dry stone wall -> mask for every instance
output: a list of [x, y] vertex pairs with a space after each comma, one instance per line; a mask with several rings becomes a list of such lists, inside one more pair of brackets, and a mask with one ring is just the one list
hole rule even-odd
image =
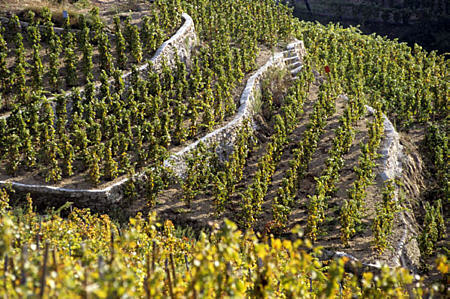
[[[405, 216], [406, 211], [403, 210], [398, 213], [398, 221], [394, 230], [400, 234], [395, 234], [392, 243], [393, 249], [384, 263], [391, 267], [404, 267], [414, 272], [418, 269], [419, 264], [420, 252], [417, 242], [417, 235], [414, 229], [414, 223], [410, 223]], [[380, 161], [381, 170], [379, 174], [379, 178], [383, 183], [389, 180], [394, 180], [402, 177], [402, 161], [404, 156], [400, 142], [400, 136], [391, 121], [383, 113], [384, 123], [384, 138], [379, 152], [381, 156]], [[370, 263], [364, 263], [353, 256], [344, 252], [337, 251], [335, 252], [327, 251], [324, 258], [337, 258], [346, 257], [355, 262], [361, 262], [364, 270], [365, 269], [376, 273], [380, 271], [382, 262]], [[397, 186], [394, 194], [396, 202], [399, 202], [399, 191]], [[367, 112], [375, 115], [375, 109], [366, 105]], [[408, 217], [408, 219], [413, 219], [413, 217]]]
[[[7, 27], [10, 22], [10, 18], [2, 17], [0, 17], [0, 21], [4, 27]], [[65, 30], [64, 28], [58, 27], [53, 27], [54, 32], [57, 34], [62, 34]], [[30, 23], [28, 22], [20, 21], [19, 19], [19, 24], [21, 28], [26, 28], [30, 26]], [[44, 30], [47, 28], [43, 25], [39, 25], [38, 27], [40, 30]], [[80, 30], [76, 29], [71, 29], [72, 32], [80, 32]], [[108, 35], [111, 37], [115, 35], [113, 35], [108, 33]]]
[[[283, 53], [276, 53], [268, 60], [266, 64], [254, 73], [248, 81], [240, 99], [240, 105], [237, 113], [231, 121], [175, 153], [165, 161], [165, 166], [171, 167], [176, 175], [182, 177], [186, 170], [186, 157], [201, 143], [209, 146], [216, 143], [223, 149], [231, 149], [237, 134], [245, 119], [249, 119], [255, 112], [255, 100], [261, 88], [261, 80], [269, 69], [273, 67], [286, 68], [285, 59]], [[43, 196], [60, 202], [73, 201], [78, 205], [91, 207], [97, 210], [105, 210], [109, 206], [117, 204], [124, 198], [123, 190], [124, 184], [131, 178], [127, 177], [104, 189], [69, 189], [50, 186], [23, 184], [14, 182], [0, 181], [0, 187], [9, 185], [19, 194], [31, 193], [35, 197]], [[175, 56], [179, 56], [183, 62], [188, 63], [190, 59], [191, 51], [198, 43], [198, 39], [192, 18], [188, 14], [183, 14], [184, 24], [171, 38], [162, 44], [148, 64], [144, 64], [137, 69], [139, 73], [144, 74], [149, 71], [151, 65], [155, 70], [159, 70], [164, 60], [172, 67]], [[380, 152], [382, 156], [380, 177], [383, 182], [392, 179], [396, 179], [402, 175], [402, 162], [403, 155], [399, 135], [387, 117], [384, 114], [384, 130], [385, 134]], [[399, 223], [398, 228], [401, 232], [399, 239], [393, 241], [394, 250], [389, 262], [389, 266], [402, 266], [413, 269], [418, 265], [418, 259], [420, 255], [412, 223], [408, 223], [402, 210], [399, 214]], [[288, 51], [293, 49], [301, 60], [306, 53], [303, 43], [299, 40], [287, 46]], [[354, 261], [358, 261], [356, 258], [344, 252], [326, 252], [327, 258], [345, 256]], [[145, 173], [139, 173], [133, 179], [137, 182], [146, 178]], [[362, 264], [372, 270], [381, 268], [379, 264]], [[131, 71], [122, 76], [127, 86], [131, 77]], [[366, 106], [369, 113], [375, 112], [372, 107]], [[398, 202], [398, 189], [395, 194]]]
[[260, 82], [265, 73], [272, 67], [282, 67], [284, 66], [282, 53], [276, 53], [268, 60], [266, 64], [250, 77], [242, 94], [240, 100], [240, 105], [237, 113], [231, 121], [224, 126], [208, 134], [202, 138], [184, 148], [170, 157], [166, 162], [165, 166], [171, 167], [176, 175], [183, 176], [186, 170], [185, 160], [189, 153], [197, 147], [199, 143], [203, 143], [207, 147], [217, 142], [220, 148], [231, 148], [236, 138], [237, 134], [245, 119], [250, 118], [254, 113], [254, 106], [256, 95], [260, 89]]
[[[222, 127], [212, 132], [174, 154], [165, 162], [165, 166], [170, 166], [178, 176], [182, 176], [186, 170], [185, 160], [189, 152], [196, 148], [201, 142], [208, 146], [216, 142], [223, 148], [231, 147], [244, 120], [254, 115], [254, 106], [256, 95], [260, 92], [261, 80], [266, 72], [273, 67], [286, 67], [283, 53], [276, 53], [268, 60], [266, 64], [254, 73], [248, 81], [240, 99], [240, 105], [237, 113], [232, 120]], [[19, 194], [31, 193], [34, 198], [43, 198], [60, 203], [71, 201], [80, 206], [88, 206], [98, 210], [108, 210], [109, 206], [118, 205], [124, 198], [124, 186], [131, 178], [126, 177], [104, 189], [72, 189], [41, 185], [35, 185], [4, 181], [0, 181], [0, 186], [11, 186]], [[164, 60], [170, 65], [174, 64], [174, 59], [177, 54], [183, 61], [188, 62], [193, 48], [197, 45], [198, 41], [193, 21], [189, 15], [183, 13], [184, 24], [175, 34], [158, 49], [155, 55], [150, 61], [154, 68], [158, 70]], [[298, 55], [303, 55], [304, 51], [303, 44], [300, 40], [288, 45], [288, 49], [295, 49]], [[132, 177], [138, 190], [142, 186], [138, 183], [146, 178], [145, 171]], [[150, 67], [149, 63], [138, 68], [139, 73], [146, 73]], [[124, 75], [125, 81], [131, 78], [131, 72]]]
[[[399, 236], [392, 241], [394, 249], [389, 259], [389, 265], [396, 267], [400, 266], [408, 268], [412, 270], [417, 270], [419, 263], [420, 252], [417, 241], [417, 236], [413, 226], [415, 225], [409, 222], [405, 216], [405, 214], [409, 211], [403, 210], [398, 212], [399, 220], [396, 224], [397, 230], [401, 232]], [[384, 182], [388, 180], [394, 180], [402, 177], [402, 162], [404, 158], [403, 149], [402, 145], [400, 143], [400, 136], [391, 121], [383, 114], [384, 120], [384, 141], [380, 153], [382, 156], [381, 160], [382, 170], [380, 174], [381, 180]], [[394, 195], [397, 202], [400, 206], [399, 199], [399, 189], [397, 185]], [[408, 219], [413, 219], [413, 217], [408, 217]]]
[[[177, 55], [184, 62], [189, 62], [192, 52], [192, 51], [199, 42], [195, 29], [194, 23], [191, 17], [187, 14], [183, 12], [182, 17], [184, 21], [183, 24], [175, 34], [168, 40], [163, 43], [157, 50], [153, 57], [146, 63], [137, 68], [137, 72], [142, 76], [144, 76], [151, 70], [157, 71], [161, 69], [163, 61], [165, 61], [169, 67], [173, 67], [175, 63], [175, 58]], [[69, 91], [64, 94], [67, 99], [67, 111], [71, 112], [72, 102], [71, 97], [74, 91]], [[122, 75], [126, 89], [130, 86], [131, 74], [133, 72], [129, 71]], [[56, 97], [49, 97], [48, 99], [52, 105], [52, 106], [55, 111], [56, 103]], [[78, 87], [81, 96], [84, 97], [85, 87]], [[96, 93], [99, 89], [101, 84], [96, 81], [95, 86]], [[6, 114], [0, 117], [1, 118], [6, 118], [10, 115]], [[109, 83], [115, 83], [112, 78]]]
[[[11, 181], [0, 181], [0, 187], [11, 187], [15, 190], [17, 194], [24, 194], [29, 193], [38, 198], [42, 197], [49, 198], [59, 202], [70, 201], [76, 201], [77, 204], [97, 208], [99, 210], [112, 203], [117, 203], [123, 196], [122, 188], [124, 183], [129, 179], [125, 178], [104, 189], [73, 189], [42, 185], [25, 184]], [[192, 18], [183, 12], [182, 16], [184, 23], [174, 35], [160, 46], [153, 57], [150, 62], [139, 67], [138, 70], [141, 74], [149, 71], [151, 66], [158, 71], [164, 59], [171, 67], [175, 62], [174, 58], [177, 54], [184, 62], [190, 59], [192, 49], [198, 44], [199, 40], [197, 36]], [[131, 78], [131, 71], [123, 75], [126, 85]], [[139, 174], [136, 179], [143, 177], [143, 174]], [[65, 95], [70, 97], [70, 92]], [[69, 111], [71, 104], [68, 103]]]
[[217, 143], [220, 150], [229, 154], [227, 151], [232, 148], [238, 132], [242, 125], [245, 119], [249, 119], [255, 112], [255, 101], [261, 90], [261, 81], [265, 74], [272, 68], [286, 68], [287, 66], [284, 53], [288, 52], [296, 55], [301, 62], [306, 52], [303, 42], [296, 39], [295, 41], [287, 45], [287, 51], [273, 54], [266, 64], [259, 69], [250, 77], [242, 94], [240, 100], [240, 105], [237, 113], [231, 121], [222, 127], [208, 134], [202, 138], [184, 148], [170, 157], [166, 162], [165, 166], [171, 167], [176, 175], [183, 177], [186, 170], [186, 165], [185, 161], [190, 152], [196, 148], [201, 142], [207, 147]]
[[[157, 50], [150, 62], [154, 70], [160, 70], [162, 63], [165, 60], [169, 66], [174, 66], [175, 62], [175, 57], [178, 56], [183, 62], [187, 63], [190, 59], [192, 51], [199, 42], [195, 29], [194, 23], [191, 17], [187, 14], [183, 12], [182, 17], [184, 22], [181, 28], [168, 40], [163, 43]], [[138, 68], [138, 72], [145, 75], [150, 69], [150, 65], [147, 63]], [[131, 71], [123, 75], [125, 82], [129, 82], [129, 78], [131, 75]]]

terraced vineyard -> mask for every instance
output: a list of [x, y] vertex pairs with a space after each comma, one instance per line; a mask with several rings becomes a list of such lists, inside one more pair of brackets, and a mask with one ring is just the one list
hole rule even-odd
[[[157, 70], [145, 73], [134, 64], [126, 86], [120, 70], [126, 66], [128, 48], [137, 55], [133, 62], [141, 62], [143, 54], [141, 36], [146, 46], [145, 53], [151, 52], [162, 39], [159, 35], [155, 36], [151, 26], [156, 27], [158, 32], [165, 32], [174, 27], [178, 15], [175, 2], [160, 2], [158, 9], [172, 12], [166, 14], [165, 19], [152, 23], [146, 18], [140, 32], [135, 25], [126, 25], [123, 30], [119, 18], [115, 19], [117, 51], [117, 61], [114, 65], [109, 48], [104, 51], [105, 57], [99, 55], [101, 73], [99, 86], [95, 89], [93, 69], [87, 70], [86, 78], [90, 77], [82, 92], [76, 89], [67, 96], [60, 95], [49, 101], [43, 92], [28, 90], [18, 101], [23, 104], [14, 106], [9, 116], [1, 122], [2, 140], [2, 165], [3, 175], [18, 176], [16, 180], [26, 183], [52, 182], [67, 187], [84, 187], [85, 178], [94, 185], [113, 180], [122, 175], [136, 172], [146, 166], [160, 164], [169, 149], [211, 130], [215, 125], [234, 113], [236, 106], [233, 94], [246, 74], [257, 66], [258, 42], [279, 37], [266, 34], [262, 28], [258, 35], [241, 30], [231, 33], [222, 23], [222, 38], [213, 40], [209, 35], [212, 28], [197, 28], [203, 42], [194, 51], [190, 72], [181, 60], [173, 57], [174, 71], [163, 56]], [[89, 40], [89, 29], [85, 26], [85, 37], [79, 41], [82, 52]], [[255, 21], [263, 16], [263, 12], [255, 12]], [[12, 90], [20, 91], [18, 78]], [[70, 78], [69, 69], [66, 64], [65, 79]], [[93, 25], [97, 28], [104, 26], [99, 21]], [[232, 49], [229, 40], [238, 41]], [[24, 73], [21, 83], [24, 88], [26, 83]], [[5, 69], [3, 73], [6, 79], [9, 70]], [[129, 45], [125, 43], [123, 35], [127, 36]], [[16, 64], [13, 70], [20, 69], [20, 64]], [[109, 44], [108, 36], [103, 32], [104, 37]], [[75, 68], [72, 78], [77, 77]], [[39, 39], [33, 43], [38, 47]], [[84, 67], [91, 64], [83, 62]], [[281, 32], [280, 37], [287, 34]], [[4, 86], [11, 86], [5, 82]]]
[[447, 235], [448, 217], [448, 163], [447, 114], [449, 90], [448, 60], [441, 56], [373, 35], [363, 35], [356, 29], [314, 24], [293, 19], [288, 8], [271, 0], [256, 1], [158, 0], [149, 5], [150, 14], [137, 21], [122, 15], [102, 20], [97, 8], [81, 21], [82, 31], [71, 30], [68, 18], [64, 29], [56, 34], [48, 10], [42, 11], [43, 21], [29, 13], [27, 25], [13, 15], [0, 36], [0, 75], [4, 114], [0, 120], [1, 254], [3, 261], [0, 295], [17, 297], [35, 294], [41, 297], [213, 297], [380, 297], [444, 296], [448, 289]]
[[[63, 28], [55, 28], [52, 14], [48, 8], [44, 8], [38, 16], [30, 10], [26, 15], [28, 22], [23, 22], [15, 15], [1, 26], [2, 37], [0, 41], [2, 47], [1, 78], [2, 101], [0, 110], [7, 111], [13, 110], [15, 105], [25, 105], [33, 100], [33, 96], [50, 96], [61, 91], [94, 83], [104, 77], [118, 77], [135, 65], [141, 64], [152, 55], [167, 37], [173, 34], [182, 21], [180, 13], [171, 2], [158, 2], [151, 7], [153, 14], [147, 15], [137, 22], [130, 17], [126, 17], [123, 21], [118, 16], [114, 17], [114, 26], [107, 26], [100, 17], [98, 8], [92, 10], [89, 14], [81, 16], [78, 21], [80, 29], [72, 29], [70, 15], [65, 19]], [[156, 11], [164, 12], [157, 15]]]

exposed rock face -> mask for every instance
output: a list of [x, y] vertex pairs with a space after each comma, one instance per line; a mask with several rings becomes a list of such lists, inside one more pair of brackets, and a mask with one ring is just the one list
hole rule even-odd
[[[401, 266], [416, 271], [419, 265], [420, 252], [417, 241], [417, 232], [415, 228], [416, 224], [412, 212], [407, 210], [403, 210], [397, 213], [399, 217], [396, 222], [396, 231], [401, 232], [395, 235], [392, 245], [394, 249], [389, 260], [388, 265], [396, 267]], [[381, 150], [382, 158], [383, 170], [380, 176], [383, 181], [392, 180], [403, 177], [403, 165], [405, 160], [405, 156], [403, 152], [403, 147], [400, 143], [400, 136], [389, 119], [384, 114], [384, 129], [385, 135]], [[399, 200], [399, 188], [397, 185], [395, 193], [395, 198], [398, 203]]]

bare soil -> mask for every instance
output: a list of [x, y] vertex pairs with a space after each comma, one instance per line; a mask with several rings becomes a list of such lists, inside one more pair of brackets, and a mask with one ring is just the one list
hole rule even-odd
[[[381, 201], [382, 182], [378, 174], [373, 184], [367, 188], [367, 196], [365, 202], [365, 216], [356, 236], [349, 243], [349, 247], [344, 247], [340, 239], [339, 211], [345, 199], [348, 199], [347, 190], [356, 179], [353, 169], [357, 164], [361, 153], [360, 144], [368, 142], [368, 122], [373, 121], [373, 116], [367, 114], [358, 121], [355, 127], [356, 134], [352, 145], [348, 153], [344, 157], [345, 163], [340, 172], [340, 180], [337, 185], [337, 190], [328, 203], [326, 218], [316, 245], [335, 251], [344, 251], [365, 262], [389, 261], [394, 253], [394, 248], [388, 248], [381, 256], [374, 252], [371, 225], [375, 216], [375, 209], [376, 203]], [[259, 115], [255, 117], [258, 126], [256, 134], [259, 143], [251, 152], [244, 170], [244, 178], [236, 187], [236, 192], [232, 195], [223, 215], [217, 216], [215, 212], [213, 197], [208, 190], [197, 197], [189, 206], [182, 201], [183, 196], [180, 184], [172, 184], [157, 197], [158, 204], [154, 209], [161, 219], [170, 219], [177, 224], [191, 227], [195, 229], [206, 229], [215, 223], [220, 224], [225, 217], [237, 223], [242, 223], [241, 209], [240, 205], [241, 194], [251, 183], [257, 168], [258, 161], [265, 152], [272, 133], [270, 128], [263, 116]], [[298, 194], [298, 200], [289, 218], [289, 223], [285, 232], [297, 225], [305, 229], [307, 220], [307, 209], [308, 195], [313, 195], [315, 188], [315, 182], [314, 177], [319, 177], [325, 166], [325, 161], [331, 148], [335, 130], [339, 125], [339, 118], [345, 108], [346, 102], [340, 97], [336, 102], [336, 113], [326, 121], [325, 133], [321, 137], [318, 148], [314, 154], [307, 173], [301, 183], [301, 187]], [[304, 113], [299, 124], [290, 136], [290, 140], [277, 166], [260, 214], [254, 227], [255, 230], [264, 233], [272, 219], [272, 203], [282, 179], [289, 166], [289, 161], [294, 158], [292, 150], [301, 139], [306, 127], [313, 104], [317, 97], [318, 86], [312, 85], [310, 92], [304, 106]], [[403, 232], [399, 217], [397, 217], [394, 232], [390, 238], [391, 241], [399, 240]], [[132, 207], [135, 212], [140, 209], [138, 203]], [[380, 165], [373, 172], [377, 174], [381, 172]], [[148, 211], [148, 207], [141, 205], [142, 210]], [[416, 222], [411, 219], [411, 223]]]
[[151, 2], [144, 0], [96, 0], [80, 1], [72, 3], [66, 0], [61, 1], [57, 0], [0, 0], [0, 15], [9, 16], [13, 14], [20, 16], [27, 10], [31, 10], [37, 13], [40, 12], [43, 7], [48, 7], [52, 13], [54, 21], [58, 27], [61, 27], [63, 20], [62, 13], [65, 9], [72, 17], [71, 24], [76, 25], [78, 15], [88, 13], [93, 7], [98, 7], [100, 15], [109, 23], [111, 22], [110, 16], [123, 12], [142, 12], [151, 8]]
[[[244, 171], [243, 180], [236, 185], [236, 191], [231, 197], [224, 214], [219, 217], [215, 214], [213, 196], [208, 191], [199, 195], [189, 206], [181, 200], [183, 196], [181, 188], [179, 184], [174, 184], [162, 192], [158, 197], [158, 204], [155, 209], [161, 218], [168, 218], [177, 223], [186, 223], [186, 221], [195, 227], [204, 228], [214, 223], [221, 223], [225, 217], [239, 223], [242, 220], [240, 214], [240, 193], [250, 184], [257, 169], [258, 160], [265, 153], [266, 147], [270, 140], [272, 133], [272, 129], [261, 115], [256, 116], [259, 127], [255, 134], [259, 142], [250, 152]], [[292, 148], [301, 138], [301, 133], [306, 129], [306, 125], [308, 121], [308, 116], [312, 109], [312, 104], [316, 99], [318, 88], [317, 86], [312, 86], [310, 94], [305, 102], [303, 115], [299, 125], [290, 136], [290, 142], [279, 165], [283, 165], [275, 173], [274, 177], [279, 176], [288, 166], [288, 162], [291, 157], [288, 149]], [[258, 224], [264, 225], [268, 221], [264, 215], [258, 220]], [[263, 210], [269, 205], [271, 198], [263, 204]], [[271, 186], [269, 193], [276, 191], [275, 187]], [[138, 208], [138, 205], [133, 208]]]

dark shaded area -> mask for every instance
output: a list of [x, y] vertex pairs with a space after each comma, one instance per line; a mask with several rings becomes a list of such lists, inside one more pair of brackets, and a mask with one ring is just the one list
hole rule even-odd
[[450, 19], [449, 4], [443, 10], [436, 6], [433, 9], [421, 7], [409, 7], [407, 1], [399, 6], [386, 7], [386, 6], [363, 3], [364, 4], [352, 4], [350, 0], [347, 4], [337, 5], [326, 0], [320, 1], [310, 2], [311, 7], [307, 6], [304, 0], [297, 0], [294, 6], [294, 16], [302, 20], [309, 21], [317, 21], [323, 24], [331, 22], [339, 23], [346, 27], [351, 26], [359, 26], [362, 31], [367, 34], [375, 33], [382, 36], [386, 36], [391, 39], [397, 38], [400, 42], [405, 42], [412, 46], [416, 43], [428, 51], [436, 50], [439, 54], [450, 53]]

